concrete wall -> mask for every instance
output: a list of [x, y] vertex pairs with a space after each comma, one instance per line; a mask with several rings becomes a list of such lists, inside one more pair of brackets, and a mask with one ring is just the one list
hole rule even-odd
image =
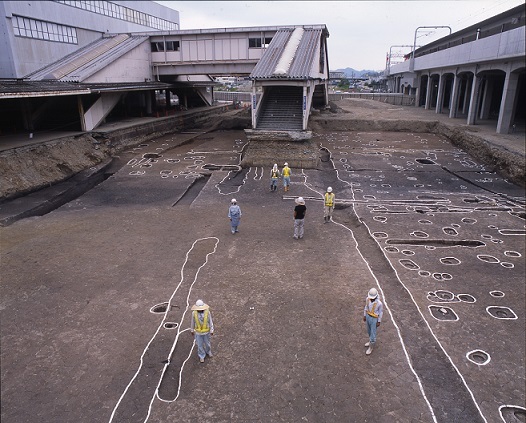
[[153, 79], [152, 70], [149, 59], [150, 43], [146, 41], [122, 56], [117, 60], [83, 81], [83, 83], [111, 83], [134, 82], [143, 82], [147, 79]]
[[[0, 43], [0, 78], [21, 78], [73, 52], [99, 38], [105, 33], [125, 33], [130, 32], [153, 31], [150, 27], [84, 10], [52, 1], [1, 1], [0, 8], [0, 30], [2, 35]], [[72, 27], [77, 29], [78, 44], [73, 44], [20, 37], [14, 35], [11, 21], [13, 15], [21, 16]], [[113, 1], [117, 4], [174, 22], [179, 23], [179, 12], [160, 5], [152, 1]]]

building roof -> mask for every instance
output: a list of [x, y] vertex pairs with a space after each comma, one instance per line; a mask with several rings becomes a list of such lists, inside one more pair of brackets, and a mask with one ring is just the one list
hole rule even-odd
[[107, 35], [45, 67], [26, 76], [30, 80], [54, 80], [76, 82], [82, 82], [140, 44], [147, 40], [149, 37], [145, 35], [139, 35], [120, 34], [116, 35]]
[[[297, 79], [304, 80], [318, 77], [318, 75], [310, 75], [313, 68], [313, 61], [317, 62], [319, 58], [315, 56], [316, 52], [320, 50], [315, 47], [321, 42], [321, 37], [324, 30], [320, 27], [292, 27], [290, 28], [281, 28], [277, 31], [268, 47], [262, 57], [256, 65], [250, 75], [251, 79]], [[301, 39], [294, 45], [295, 51], [290, 52], [290, 44], [294, 43], [294, 36], [302, 28]], [[286, 63], [288, 54], [290, 58], [287, 69], [277, 69], [283, 62], [284, 58]]]
[[39, 81], [21, 80], [0, 80], [0, 99], [13, 98], [44, 97], [49, 96], [72, 95], [85, 95], [103, 92], [118, 91], [162, 90], [172, 87], [172, 84], [157, 82], [131, 83], [109, 83], [105, 84], [99, 83], [88, 83], [88, 84], [46, 80]]

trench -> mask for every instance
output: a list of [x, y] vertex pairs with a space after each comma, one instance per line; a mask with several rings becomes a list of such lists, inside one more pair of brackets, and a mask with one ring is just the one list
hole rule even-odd
[[[47, 194], [45, 200], [36, 201], [37, 205], [18, 213], [14, 213], [0, 219], [0, 226], [4, 227], [26, 218], [45, 215], [76, 199], [111, 177], [114, 173], [112, 165], [114, 159], [110, 159], [97, 170], [89, 173], [85, 172], [81, 172], [64, 181], [54, 185], [54, 191], [59, 192], [58, 196]], [[37, 191], [22, 198], [30, 199], [34, 198], [38, 199], [43, 196], [42, 191]], [[4, 201], [7, 203], [17, 202], [18, 199]]]

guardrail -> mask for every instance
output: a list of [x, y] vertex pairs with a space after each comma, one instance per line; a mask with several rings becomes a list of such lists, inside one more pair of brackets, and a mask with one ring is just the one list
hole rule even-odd
[[411, 106], [415, 105], [415, 96], [398, 93], [333, 93], [329, 93], [329, 100], [333, 101], [346, 99], [351, 98], [358, 98], [369, 99], [379, 101], [390, 104], [396, 105]]
[[[346, 99], [347, 98], [357, 98], [370, 99], [394, 105], [413, 106], [415, 103], [415, 96], [398, 93], [329, 93], [329, 100], [333, 101]], [[214, 91], [214, 99], [218, 101], [239, 101], [243, 103], [251, 103], [251, 92]], [[262, 93], [257, 93], [258, 101]]]

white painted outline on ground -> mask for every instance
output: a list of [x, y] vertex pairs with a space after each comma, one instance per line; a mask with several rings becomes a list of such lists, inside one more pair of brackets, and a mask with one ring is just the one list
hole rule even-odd
[[[505, 306], [487, 306], [486, 309], [487, 313], [492, 317], [499, 320], [517, 320], [518, 318], [517, 314], [510, 308]], [[491, 314], [489, 310], [494, 308], [501, 309], [506, 309], [510, 311], [513, 315], [515, 317], [498, 317]]]
[[[167, 358], [168, 361], [165, 365], [162, 372], [157, 386], [150, 402], [147, 415], [144, 421], [146, 423], [150, 416], [153, 402], [158, 395], [158, 390], [164, 376], [166, 369], [170, 363], [170, 359], [172, 355], [180, 335], [180, 334], [190, 329], [179, 330], [184, 320], [186, 313], [190, 307], [190, 296], [194, 285], [201, 269], [208, 263], [208, 259], [210, 255], [215, 253], [219, 242], [219, 237], [209, 237], [199, 238], [194, 241], [191, 247], [186, 253], [185, 260], [180, 270], [181, 277], [180, 281], [170, 297], [167, 308], [165, 312], [162, 320], [158, 326], [156, 331], [147, 344], [141, 355], [139, 367], [117, 402], [111, 414], [109, 423], [111, 423], [114, 417], [116, 411], [131, 385], [138, 375], [144, 363], [144, 357], [150, 346], [158, 334], [164, 327], [171, 303], [182, 283], [184, 279], [184, 270], [185, 266], [188, 261], [188, 256], [198, 241], [202, 240], [215, 239], [216, 241], [213, 251], [206, 254], [205, 262], [198, 268], [195, 274], [194, 279], [189, 288], [186, 300], [186, 308], [182, 315], [178, 328], [177, 334]], [[195, 342], [195, 338], [191, 349], [193, 350]], [[181, 387], [181, 382], [180, 380], [178, 395]], [[190, 350], [189, 357], [192, 352]], [[182, 365], [181, 372], [183, 367]]]
[[[373, 237], [395, 274], [399, 283], [406, 290], [432, 335], [447, 358], [452, 366], [460, 377], [483, 421], [487, 423], [487, 420], [481, 410], [473, 393], [469, 387], [464, 377], [448, 354], [431, 327], [410, 291], [402, 281], [398, 273], [385, 253], [384, 249], [379, 244], [374, 237]], [[387, 301], [378, 280], [372, 271], [367, 262], [359, 250], [357, 241], [351, 229], [342, 224], [333, 221], [350, 231], [356, 243], [356, 249], [369, 268], [370, 273], [376, 281], [377, 285], [381, 292], [387, 310], [391, 316], [394, 325], [397, 331], [409, 366], [417, 380], [422, 394], [427, 404], [432, 415], [433, 421], [437, 422], [434, 411], [425, 394], [420, 378], [412, 366], [411, 362], [398, 326], [393, 318], [392, 314], [387, 304]], [[337, 179], [350, 186], [353, 200], [354, 200], [354, 189], [352, 183], [341, 179], [339, 175], [339, 170], [334, 166], [334, 162], [330, 159], [336, 172]], [[372, 233], [369, 227], [361, 218], [355, 210], [355, 205], [352, 204], [353, 209], [360, 222], [366, 227], [372, 238]]]
[[[446, 306], [441, 306], [433, 304], [434, 305], [428, 305], [428, 308], [431, 315], [435, 320], [440, 321], [452, 322], [459, 321], [459, 318], [455, 311], [451, 308]], [[449, 310], [455, 317], [455, 319], [440, 319], [434, 316], [433, 311], [432, 313], [431, 308], [436, 308], [441, 309], [441, 308]]]
[[[482, 366], [488, 364], [491, 360], [490, 354], [482, 350], [478, 349], [466, 353], [466, 358], [470, 361], [477, 365]], [[482, 353], [487, 356], [487, 360], [482, 363], [479, 363], [469, 357], [469, 355], [473, 353], [477, 353], [478, 352]]]
[[507, 423], [502, 414], [502, 409], [505, 408], [513, 408], [521, 410], [526, 412], [526, 408], [522, 407], [523, 406], [511, 405], [502, 405], [499, 407], [499, 411], [502, 421], [505, 423]]

